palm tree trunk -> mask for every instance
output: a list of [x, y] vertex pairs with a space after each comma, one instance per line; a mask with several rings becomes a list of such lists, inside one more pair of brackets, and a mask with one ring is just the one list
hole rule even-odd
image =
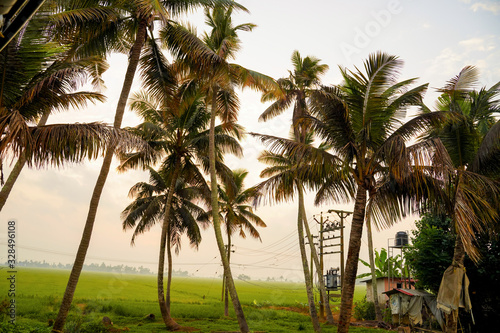
[[[228, 311], [229, 305], [229, 300], [228, 289], [227, 284], [225, 284], [224, 291], [224, 314], [227, 318], [229, 315], [229, 309]], [[231, 244], [231, 237], [229, 233], [230, 231], [228, 226], [228, 234], [227, 255], [229, 264], [230, 264]], [[229, 225], [229, 222], [226, 223]]]
[[324, 305], [326, 310], [327, 324], [334, 324], [334, 321], [329, 302], [327, 295], [323, 277], [323, 273], [321, 271], [321, 267], [316, 249], [314, 245], [314, 241], [311, 234], [309, 226], [304, 218], [304, 225], [309, 244], [310, 244], [310, 249], [312, 256], [313, 261], [315, 265], [317, 271], [322, 273], [318, 276], [319, 280], [319, 289], [321, 297], [324, 301]]
[[211, 116], [209, 134], [209, 162], [211, 189], [212, 216], [215, 235], [224, 270], [224, 275], [234, 308], [238, 321], [241, 332], [245, 333], [249, 332], [248, 324], [247, 324], [243, 310], [241, 306], [235, 286], [225, 249], [222, 235], [218, 209], [218, 194], [216, 168], [215, 141], [215, 133], [216, 103], [216, 92], [213, 88], [212, 95]]
[[374, 252], [372, 234], [371, 222], [368, 218], [366, 222], [367, 222], [368, 245], [369, 259], [371, 272], [372, 286], [372, 290], [373, 300], [375, 308], [376, 320], [380, 322], [384, 320], [381, 312], [381, 310], [378, 299], [378, 295], [377, 278], [375, 270]]
[[298, 215], [298, 226], [297, 224], [298, 231], [299, 245], [301, 256], [303, 269], [304, 273], [307, 297], [308, 298], [309, 310], [314, 331], [317, 332], [321, 332], [321, 328], [320, 325], [317, 311], [315, 305], [313, 292], [312, 285], [311, 275], [310, 275], [305, 247], [304, 234], [304, 224], [307, 223], [306, 220], [303, 189], [299, 182], [298, 186], [298, 196], [299, 200]]
[[358, 185], [356, 196], [351, 228], [347, 259], [344, 273], [341, 297], [341, 303], [338, 329], [338, 333], [348, 333], [352, 313], [353, 299], [356, 278], [359, 258], [359, 254], [364, 221], [367, 195], [366, 197], [366, 190], [360, 185]]
[[[26, 162], [26, 157], [23, 151], [19, 157], [13, 169], [12, 169], [6, 182], [3, 186], [0, 192], [0, 211], [2, 210], [12, 190], [14, 185], [22, 170]], [[37, 125], [38, 126], [44, 126], [46, 123], [51, 112], [45, 112], [42, 116]]]
[[[60, 308], [51, 332], [62, 332], [73, 298], [89, 245], [100, 199], [110, 168], [116, 144], [112, 142], [106, 152], [100, 172], [95, 185], [91, 199], [87, 218], [80, 243], [63, 298]], [[131, 49], [128, 65], [122, 89], [115, 114], [114, 127], [118, 129], [121, 125], [126, 105], [140, 57], [141, 51], [145, 42], [148, 23], [144, 18], [139, 25], [135, 41]]]
[[[167, 330], [174, 330], [180, 327], [173, 319], [170, 314], [170, 290], [172, 271], [172, 265], [170, 227], [170, 214], [174, 190], [180, 170], [180, 161], [177, 160], [169, 188], [166, 202], [165, 211], [160, 242], [160, 247], [157, 282], [158, 296], [159, 305], [162, 318], [166, 326]], [[163, 285], [165, 257], [165, 251], [167, 251], [168, 259], [167, 286], [167, 295], [166, 300], [164, 294], [164, 285]]]
[[7, 180], [3, 186], [0, 192], [0, 211], [2, 210], [12, 190], [14, 185], [22, 170], [26, 162], [26, 159], [24, 151], [20, 154], [16, 163], [11, 171]]
[[[464, 263], [465, 254], [465, 250], [461, 239], [459, 235], [457, 236], [455, 244], [453, 260], [452, 262], [452, 266], [457, 267], [463, 267]], [[456, 333], [458, 328], [458, 309], [456, 310], [452, 310], [450, 314], [445, 314], [445, 333]]]

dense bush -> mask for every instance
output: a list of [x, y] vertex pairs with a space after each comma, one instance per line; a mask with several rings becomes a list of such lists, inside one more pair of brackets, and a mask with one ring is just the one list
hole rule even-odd
[[[465, 332], [477, 333], [490, 331], [490, 328], [497, 324], [500, 311], [500, 242], [499, 238], [500, 231], [492, 228], [487, 235], [478, 233], [476, 243], [482, 258], [479, 263], [475, 264], [466, 256], [464, 264], [470, 281], [469, 292], [474, 314], [475, 326], [472, 322], [471, 315], [464, 311], [460, 311], [460, 322]], [[437, 294], [443, 273], [452, 261], [455, 237], [450, 219], [445, 217], [428, 214], [422, 216], [421, 220], [416, 222], [417, 229], [413, 234], [412, 240], [413, 246], [406, 252], [406, 258], [412, 268], [414, 276], [418, 281], [418, 285]]]
[[354, 317], [358, 320], [375, 320], [376, 316], [375, 311], [375, 306], [373, 302], [369, 302], [366, 300], [366, 296], [365, 295], [364, 299], [358, 302], [355, 302], [354, 313]]

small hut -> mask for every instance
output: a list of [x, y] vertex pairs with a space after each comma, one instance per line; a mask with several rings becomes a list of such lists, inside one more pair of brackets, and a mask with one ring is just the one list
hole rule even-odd
[[[383, 293], [387, 291], [405, 286], [413, 287], [416, 281], [412, 279], [406, 279], [391, 277], [392, 278], [386, 277], [378, 277], [376, 280], [377, 285], [378, 301], [380, 305], [384, 305], [388, 300], [390, 298]], [[374, 302], [372, 284], [372, 279], [371, 278], [360, 281], [366, 283], [366, 293], [367, 291], [366, 299], [370, 302]]]
[[393, 323], [415, 326], [431, 326], [432, 321], [436, 320], [443, 329], [444, 325], [444, 319], [442, 313], [437, 307], [437, 303], [436, 296], [423, 290], [396, 288], [382, 293], [389, 297], [389, 305], [391, 310]]

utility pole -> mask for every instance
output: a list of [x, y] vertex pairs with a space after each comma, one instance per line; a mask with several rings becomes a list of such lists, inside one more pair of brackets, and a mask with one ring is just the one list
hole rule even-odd
[[341, 274], [341, 287], [343, 286], [344, 276], [345, 263], [344, 260], [344, 219], [348, 217], [353, 212], [349, 212], [341, 210], [336, 210], [332, 209], [327, 212], [330, 213], [336, 213], [340, 219], [340, 256], [341, 268], [340, 266]]

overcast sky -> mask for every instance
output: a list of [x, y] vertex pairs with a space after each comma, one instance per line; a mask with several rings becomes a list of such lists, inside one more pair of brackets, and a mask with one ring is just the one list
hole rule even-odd
[[[480, 68], [482, 86], [489, 87], [500, 79], [500, 1], [447, 0], [435, 1], [388, 0], [384, 1], [279, 0], [263, 1], [241, 1], [251, 13], [237, 13], [233, 19], [236, 24], [250, 22], [258, 26], [252, 33], [241, 32], [242, 48], [235, 62], [276, 78], [285, 77], [292, 68], [290, 56], [297, 49], [303, 57], [313, 55], [331, 68], [323, 78], [325, 84], [340, 84], [339, 66], [351, 69], [360, 68], [369, 54], [380, 50], [400, 57], [405, 63], [400, 79], [419, 77], [419, 84], [428, 82], [430, 88], [424, 101], [432, 107], [437, 96], [434, 89], [440, 87], [468, 64]], [[23, 170], [1, 214], [3, 228], [0, 232], [0, 243], [5, 244], [7, 219], [18, 220], [18, 251], [20, 260], [36, 260], [59, 263], [72, 263], [80, 240], [92, 191], [101, 165], [101, 160], [71, 166], [61, 169]], [[105, 263], [115, 265], [147, 266], [156, 271], [159, 244], [160, 228], [156, 227], [146, 234], [138, 237], [134, 247], [130, 246], [131, 231], [123, 232], [119, 213], [131, 202], [127, 191], [137, 182], [147, 180], [147, 174], [141, 170], [119, 174], [111, 170], [101, 200], [86, 263]], [[252, 239], [235, 239], [235, 252], [232, 257], [234, 275], [245, 274], [253, 278], [280, 277], [297, 280], [302, 278], [296, 231], [296, 203], [258, 207], [257, 212], [269, 226], [261, 231], [262, 243]], [[110, 57], [111, 67], [105, 74], [107, 102], [76, 112], [61, 113], [50, 117], [49, 123], [102, 121], [112, 123], [117, 100], [124, 76], [126, 58], [123, 54]], [[203, 233], [203, 240], [197, 252], [186, 243], [179, 256], [174, 257], [174, 269], [186, 270], [197, 276], [216, 277], [222, 273], [212, 228]], [[266, 109], [258, 93], [246, 91], [241, 94], [240, 123], [249, 131], [288, 137], [291, 120], [291, 110], [267, 123], [258, 123], [258, 116]], [[263, 167], [255, 158], [264, 148], [254, 139], [248, 138], [242, 143], [246, 155], [240, 160], [228, 158], [231, 168], [244, 167], [250, 171], [246, 185], [251, 186], [261, 181], [259, 174]], [[390, 229], [375, 233], [375, 248], [386, 247], [397, 231], [413, 229], [416, 216], [412, 216]], [[353, 210], [353, 203], [314, 207], [311, 194], [307, 199], [307, 214], [314, 231], [318, 228], [312, 217], [331, 209]], [[326, 268], [339, 266], [339, 255], [325, 256]], [[123, 126], [137, 125], [139, 119], [127, 111]], [[203, 16], [199, 13], [190, 17], [202, 32]], [[366, 239], [364, 234], [361, 257], [367, 260]], [[1, 244], [0, 261], [6, 262], [6, 246]], [[141, 85], [137, 79], [135, 89]], [[8, 165], [3, 171], [11, 171]], [[347, 224], [346, 236], [350, 230]]]

